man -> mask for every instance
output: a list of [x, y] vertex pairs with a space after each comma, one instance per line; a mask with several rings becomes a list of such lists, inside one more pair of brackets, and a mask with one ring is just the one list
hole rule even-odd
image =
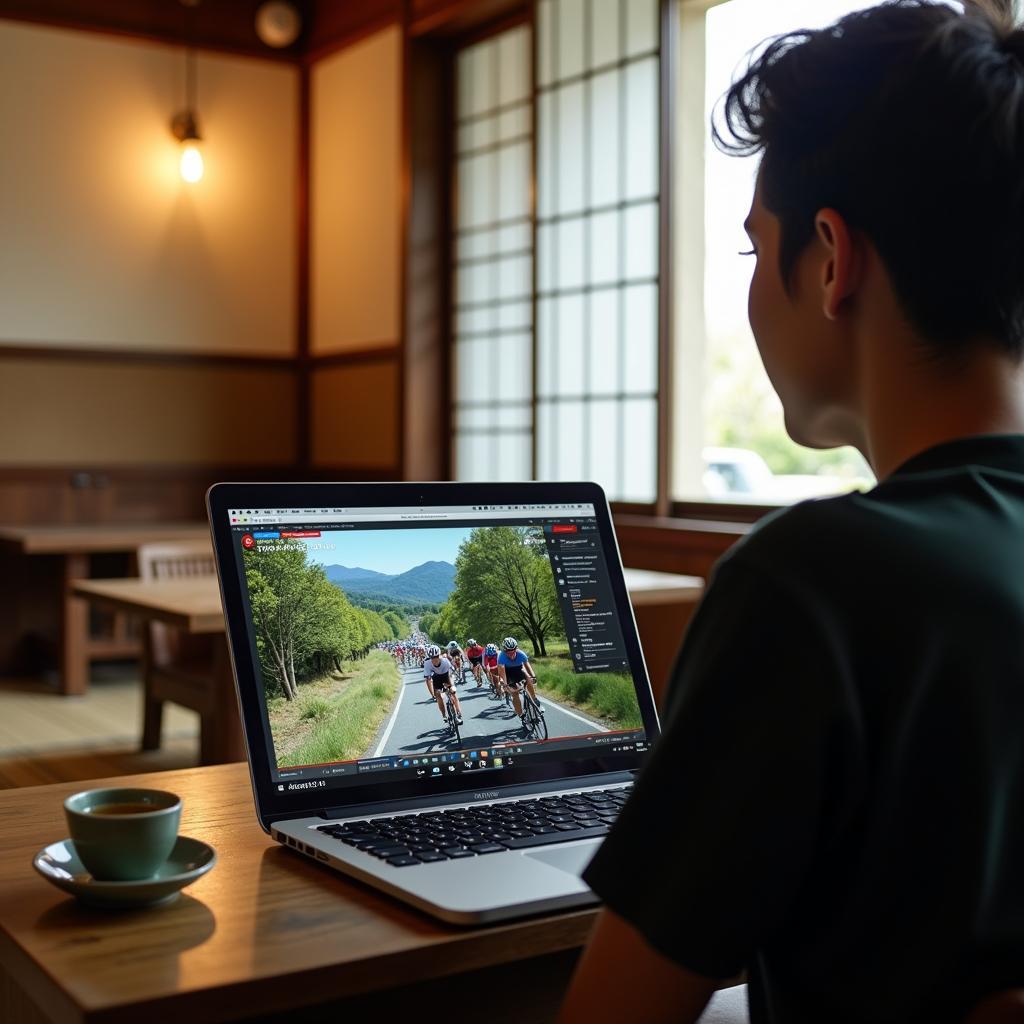
[[752, 330], [794, 440], [815, 448], [854, 444], [870, 462], [880, 484], [871, 492], [807, 502], [768, 517], [720, 562], [676, 664], [659, 741], [618, 821], [583, 876], [606, 903], [564, 1005], [561, 1022], [693, 1022], [721, 981], [747, 970], [752, 1022], [959, 1024], [986, 995], [1024, 984], [1024, 236], [1024, 34], [995, 15], [913, 0], [899, 0], [771, 43], [727, 95], [719, 144], [762, 157], [747, 227], [757, 259], [748, 301]]

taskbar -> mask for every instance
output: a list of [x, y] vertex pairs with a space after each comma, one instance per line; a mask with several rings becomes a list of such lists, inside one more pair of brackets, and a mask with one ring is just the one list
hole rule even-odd
[[501, 742], [486, 746], [472, 745], [453, 750], [433, 750], [411, 756], [389, 755], [346, 763], [277, 770], [274, 781], [279, 792], [294, 792], [353, 784], [364, 785], [372, 781], [389, 782], [446, 778], [456, 774], [500, 771], [515, 766], [524, 767], [559, 761], [647, 753], [649, 746], [644, 730], [627, 731], [544, 741]]

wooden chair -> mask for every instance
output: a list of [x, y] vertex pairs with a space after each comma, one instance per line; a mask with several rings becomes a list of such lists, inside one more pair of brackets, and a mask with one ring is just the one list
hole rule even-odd
[[[172, 627], [161, 623], [151, 623], [145, 641], [149, 645], [144, 690], [142, 750], [152, 750], [160, 748], [163, 706], [167, 700], [199, 712], [202, 732], [207, 732], [210, 718], [216, 713], [211, 684], [216, 644], [224, 642], [222, 637], [186, 635]], [[207, 540], [142, 545], [137, 552], [139, 577], [145, 580], [168, 580], [189, 577], [215, 575], [216, 569], [212, 548]]]
[[963, 1024], [1024, 1024], [1024, 988], [1020, 988], [996, 993], [986, 998], [974, 1008], [965, 1020]]

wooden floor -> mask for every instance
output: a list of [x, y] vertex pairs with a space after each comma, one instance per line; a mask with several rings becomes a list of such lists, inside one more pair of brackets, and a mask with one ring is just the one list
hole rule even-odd
[[173, 705], [165, 705], [162, 749], [144, 753], [138, 751], [142, 712], [141, 686], [136, 665], [95, 665], [88, 694], [77, 698], [58, 695], [54, 680], [0, 680], [0, 789], [187, 767], [198, 763], [198, 715]]
[[166, 742], [161, 750], [142, 753], [135, 748], [65, 751], [47, 754], [0, 757], [0, 789], [41, 785], [59, 782], [101, 778], [198, 766], [198, 741], [177, 739]]

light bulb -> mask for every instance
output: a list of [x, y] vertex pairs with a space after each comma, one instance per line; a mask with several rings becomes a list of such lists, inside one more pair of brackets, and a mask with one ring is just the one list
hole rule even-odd
[[202, 179], [204, 172], [203, 159], [196, 140], [187, 140], [183, 143], [179, 166], [182, 179], [189, 183], [195, 183]]

